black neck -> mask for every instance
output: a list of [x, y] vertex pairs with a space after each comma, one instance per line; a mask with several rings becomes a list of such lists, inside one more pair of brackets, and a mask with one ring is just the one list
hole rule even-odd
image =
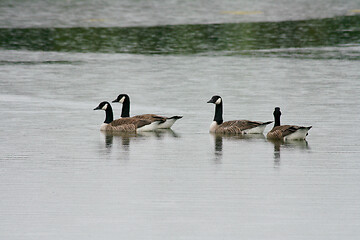
[[275, 117], [275, 121], [274, 126], [280, 126], [280, 117], [279, 115], [276, 119]]
[[280, 126], [280, 118], [281, 114], [274, 114], [274, 121], [275, 119], [274, 127], [279, 126]]
[[113, 111], [111, 106], [110, 105], [109, 103], [105, 111], [106, 113], [106, 117], [104, 123], [107, 123], [108, 124], [112, 122], [113, 120]]
[[222, 102], [219, 104], [215, 104], [216, 108], [215, 106], [215, 115], [213, 120], [217, 122], [218, 125], [219, 123], [219, 125], [223, 123], [223, 117], [222, 119], [223, 111], [223, 104]]
[[130, 100], [126, 99], [125, 100], [123, 103], [121, 115], [122, 118], [126, 117], [130, 117]]

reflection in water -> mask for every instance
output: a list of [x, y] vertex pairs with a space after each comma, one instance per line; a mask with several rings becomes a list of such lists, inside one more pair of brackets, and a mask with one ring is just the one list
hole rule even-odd
[[116, 139], [120, 139], [122, 148], [126, 151], [129, 151], [130, 147], [130, 143], [132, 139], [141, 138], [145, 138], [154, 137], [157, 139], [162, 139], [166, 136], [175, 137], [173, 138], [181, 137], [171, 129], [158, 129], [160, 130], [149, 132], [134, 133], [122, 132], [107, 132], [101, 131], [105, 138], [105, 145], [106, 149], [111, 149], [113, 145], [114, 138]]
[[220, 163], [222, 159], [223, 142], [223, 137], [221, 135], [217, 134], [213, 134], [215, 141], [215, 152], [214, 150], [215, 158], [215, 162]]
[[146, 132], [137, 133], [136, 135], [139, 136], [149, 137], [152, 136], [156, 137], [158, 139], [163, 139], [166, 135], [177, 138], [175, 137], [180, 137], [180, 135], [176, 133], [171, 129], [157, 129], [156, 131]]
[[175, 132], [171, 129], [160, 129], [158, 130], [157, 131], [157, 132], [161, 132], [165, 134], [167, 134], [172, 137], [177, 138], [178, 138], [181, 136]]
[[222, 159], [223, 153], [223, 138], [231, 140], [233, 139], [238, 140], [242, 140], [261, 139], [265, 139], [264, 135], [262, 134], [252, 134], [238, 135], [224, 134], [214, 133], [210, 133], [214, 138], [215, 143], [214, 144], [215, 150], [214, 148], [215, 161], [216, 163], [220, 163]]
[[[229, 54], [262, 55], [277, 55], [277, 51], [265, 52], [255, 50], [294, 49], [300, 49], [326, 47], [353, 44], [360, 40], [359, 29], [360, 15], [353, 16], [343, 16], [332, 18], [295, 21], [271, 22], [241, 23], [177, 25], [168, 26], [138, 27], [91, 27], [85, 28], [81, 27], [75, 28], [0, 28], [0, 47], [4, 49], [24, 49], [36, 51], [77, 52], [87, 52], [151, 54], [194, 54], [212, 52], [217, 52]], [[279, 52], [283, 56], [294, 55], [298, 56], [320, 58], [325, 56], [320, 52], [313, 56], [307, 52], [293, 52]], [[353, 53], [345, 54], [332, 56], [337, 58], [359, 59], [359, 56]]]
[[284, 143], [284, 141], [283, 140], [279, 140], [273, 139], [275, 140], [268, 140], [271, 141], [274, 145], [274, 162], [276, 166], [280, 165], [280, 145]]
[[121, 140], [121, 145], [123, 149], [127, 152], [129, 151], [130, 143], [130, 139], [137, 136], [136, 135], [135, 133], [129, 133], [111, 132], [107, 132], [101, 131], [105, 138], [105, 147], [107, 150], [109, 155], [109, 153], [113, 146], [114, 138], [117, 138]]
[[105, 136], [105, 147], [107, 148], [111, 148], [111, 147], [113, 143], [113, 135], [111, 134], [104, 134]]
[[280, 165], [280, 161], [281, 153], [280, 155], [281, 149], [281, 148], [294, 149], [300, 149], [304, 150], [309, 149], [309, 146], [307, 141], [305, 140], [290, 140], [284, 141], [282, 140], [268, 139], [268, 141], [273, 143], [274, 145], [274, 162], [276, 166]]
[[231, 140], [246, 140], [261, 139], [265, 139], [265, 136], [262, 134], [247, 134], [241, 135], [223, 134], [217, 134], [217, 135], [222, 137], [223, 138]]

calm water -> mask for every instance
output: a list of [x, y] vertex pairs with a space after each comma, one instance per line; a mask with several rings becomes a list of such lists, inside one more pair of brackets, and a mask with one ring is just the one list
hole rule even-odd
[[[360, 109], [360, 16], [355, 14], [360, 7], [359, 1], [237, 1], [120, 1], [66, 1], [56, 4], [51, 1], [1, 1], [0, 6], [0, 197], [0, 239], [7, 239], [285, 239], [358, 239], [360, 235], [360, 146], [359, 139]], [[206, 103], [216, 93], [224, 98], [224, 120], [243, 119], [271, 121], [274, 107], [281, 106], [283, 124], [312, 125], [307, 141], [282, 144], [268, 141], [264, 136], [247, 137], [215, 136], [207, 132], [214, 113], [214, 106]], [[120, 93], [129, 93], [132, 102], [130, 114], [153, 113], [184, 116], [171, 129], [152, 133], [107, 135], [99, 131], [105, 113], [91, 110], [104, 100], [112, 101]], [[113, 104], [115, 117], [120, 115], [121, 104]]]

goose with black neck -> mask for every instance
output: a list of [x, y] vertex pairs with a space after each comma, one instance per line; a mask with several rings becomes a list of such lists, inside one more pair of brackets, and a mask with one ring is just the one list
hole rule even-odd
[[276, 107], [273, 113], [275, 122], [274, 125], [273, 129], [269, 132], [267, 133], [267, 137], [268, 139], [287, 140], [305, 140], [309, 130], [313, 127], [311, 126], [307, 127], [303, 126], [291, 125], [282, 125], [280, 124], [280, 120], [281, 112], [279, 107]]
[[215, 104], [215, 113], [213, 121], [210, 126], [210, 132], [214, 133], [229, 134], [263, 134], [264, 130], [268, 124], [272, 123], [272, 121], [265, 122], [245, 120], [235, 120], [223, 122], [223, 101], [221, 97], [215, 94], [207, 103], [211, 103]]
[[156, 130], [158, 125], [163, 122], [161, 119], [159, 119], [155, 121], [150, 121], [145, 119], [133, 118], [122, 118], [114, 120], [113, 117], [113, 111], [111, 106], [109, 102], [105, 101], [103, 101], [93, 110], [104, 110], [106, 115], [105, 120], [101, 126], [100, 129], [102, 131], [126, 132], [134, 132], [151, 131]]
[[[139, 115], [133, 116], [133, 118], [144, 119], [151, 121], [157, 121], [161, 120], [162, 122], [156, 126], [159, 129], [168, 129], [172, 127], [172, 126], [177, 120], [182, 118], [182, 116], [177, 116], [167, 117], [161, 116], [154, 114], [141, 114], [143, 115]], [[113, 103], [117, 102], [122, 103], [121, 118], [126, 118], [130, 117], [130, 97], [126, 94], [120, 94], [116, 99], [112, 101]]]

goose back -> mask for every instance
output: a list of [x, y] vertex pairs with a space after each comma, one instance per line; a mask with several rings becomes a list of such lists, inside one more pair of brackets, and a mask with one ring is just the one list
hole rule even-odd
[[[181, 116], [177, 116], [167, 117], [161, 116], [154, 114], [143, 114], [141, 115], [137, 115], [132, 117], [134, 118], [147, 120], [152, 122], [159, 121], [159, 124], [157, 124], [157, 128], [162, 129], [171, 128], [171, 127], [175, 122], [177, 120], [183, 117]], [[126, 118], [130, 117], [130, 97], [126, 94], [119, 94], [117, 98], [111, 102], [118, 102], [122, 103], [121, 119], [122, 118]]]
[[124, 132], [135, 132], [136, 130], [141, 128], [152, 123], [153, 122], [144, 119], [130, 118], [120, 118], [122, 119], [117, 119], [111, 122], [106, 128], [106, 130]]
[[221, 97], [215, 94], [207, 103], [215, 104], [215, 112], [213, 121], [210, 127], [210, 132], [224, 134], [263, 134], [264, 131], [267, 125], [271, 123], [272, 121], [267, 122], [263, 122], [246, 120], [235, 120], [223, 122], [223, 101]]
[[233, 120], [231, 121], [226, 121], [219, 125], [215, 129], [215, 133], [230, 134], [238, 134], [257, 133], [263, 133], [264, 130], [266, 126], [272, 122], [263, 122], [244, 120]]
[[101, 125], [100, 130], [105, 131], [127, 132], [146, 131], [150, 131], [154, 130], [161, 121], [162, 120], [158, 120], [152, 121], [144, 119], [136, 118], [122, 118], [114, 120], [113, 119], [113, 115], [112, 108], [109, 102], [103, 101], [93, 110], [104, 110], [106, 114], [105, 120], [103, 124]]
[[133, 116], [133, 118], [140, 119], [144, 119], [152, 121], [159, 121], [159, 120], [164, 122], [168, 119], [166, 117], [160, 116], [153, 114], [141, 114], [143, 115], [139, 115]]
[[283, 140], [290, 139], [288, 140], [295, 139], [305, 139], [308, 134], [308, 132], [311, 128], [313, 126], [306, 127], [302, 126], [290, 125], [282, 125], [280, 126], [275, 126], [271, 131], [267, 133], [267, 138], [272, 139], [285, 139]]
[[269, 132], [267, 133], [267, 137], [268, 139], [291, 140], [305, 140], [306, 136], [308, 135], [308, 131], [313, 127], [311, 126], [307, 127], [303, 126], [291, 125], [281, 125], [280, 122], [281, 112], [279, 107], [276, 107], [273, 113], [275, 122], [273, 129]]

